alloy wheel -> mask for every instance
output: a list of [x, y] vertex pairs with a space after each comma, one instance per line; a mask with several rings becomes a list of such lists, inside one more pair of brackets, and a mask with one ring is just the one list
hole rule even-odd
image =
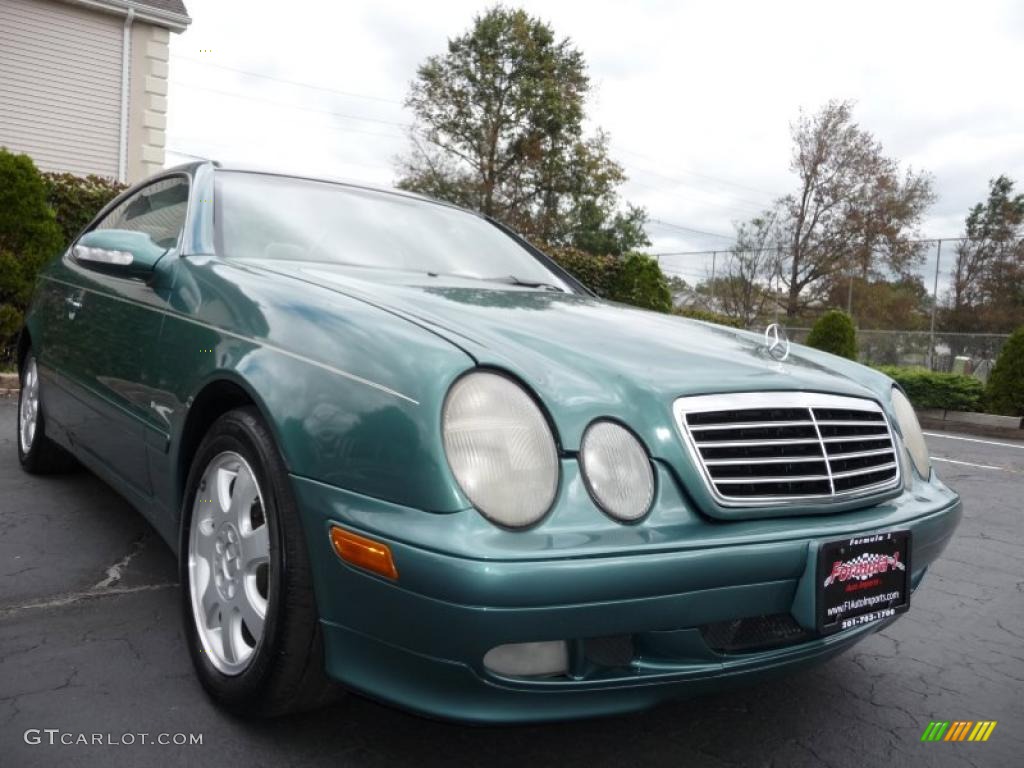
[[218, 454], [207, 465], [200, 480], [193, 503], [188, 558], [191, 604], [202, 649], [216, 669], [225, 675], [239, 675], [247, 668], [263, 636], [267, 614], [271, 564], [269, 533], [262, 494], [252, 469], [241, 455], [231, 451]]
[[36, 434], [39, 410], [39, 383], [37, 366], [34, 358], [30, 356], [27, 360], [24, 368], [19, 416], [19, 431], [22, 453], [26, 454], [30, 451]]

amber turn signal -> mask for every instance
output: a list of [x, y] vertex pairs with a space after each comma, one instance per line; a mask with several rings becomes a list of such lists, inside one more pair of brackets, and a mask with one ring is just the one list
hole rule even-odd
[[330, 530], [330, 537], [335, 551], [341, 559], [356, 566], [370, 571], [394, 580], [398, 580], [398, 573], [393, 561], [390, 549], [387, 545], [369, 539], [335, 526]]

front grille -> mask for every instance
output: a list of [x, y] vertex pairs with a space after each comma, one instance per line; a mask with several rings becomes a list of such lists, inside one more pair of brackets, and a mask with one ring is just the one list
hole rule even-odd
[[797, 623], [790, 614], [786, 613], [719, 622], [702, 626], [700, 632], [706, 644], [713, 650], [719, 653], [743, 653], [795, 644], [809, 638], [810, 634]]
[[679, 398], [675, 404], [676, 417], [688, 446], [716, 500], [726, 506], [759, 506], [802, 501], [844, 499], [881, 492], [898, 487], [900, 470], [891, 429], [884, 412], [874, 400], [801, 392], [765, 392]]

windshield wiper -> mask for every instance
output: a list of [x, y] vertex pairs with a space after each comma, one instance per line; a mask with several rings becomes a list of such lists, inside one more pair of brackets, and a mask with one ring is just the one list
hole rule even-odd
[[563, 293], [568, 292], [563, 288], [554, 284], [545, 282], [524, 280], [513, 275], [492, 277], [486, 277], [462, 273], [453, 273], [445, 272], [427, 271], [426, 274], [431, 277], [439, 277], [439, 276], [459, 278], [485, 282], [494, 282], [522, 287], [543, 289], [543, 290]]
[[524, 280], [513, 275], [508, 276], [490, 277], [481, 277], [480, 280], [490, 282], [495, 282], [523, 287], [534, 288], [557, 292], [566, 292], [563, 288], [554, 284], [550, 283], [536, 281]]

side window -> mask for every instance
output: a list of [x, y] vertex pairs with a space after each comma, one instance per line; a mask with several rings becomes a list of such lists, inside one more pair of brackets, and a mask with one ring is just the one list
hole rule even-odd
[[163, 248], [176, 247], [185, 223], [189, 189], [188, 180], [179, 176], [150, 184], [120, 204], [96, 225], [95, 230], [113, 229], [144, 232], [157, 245]]

